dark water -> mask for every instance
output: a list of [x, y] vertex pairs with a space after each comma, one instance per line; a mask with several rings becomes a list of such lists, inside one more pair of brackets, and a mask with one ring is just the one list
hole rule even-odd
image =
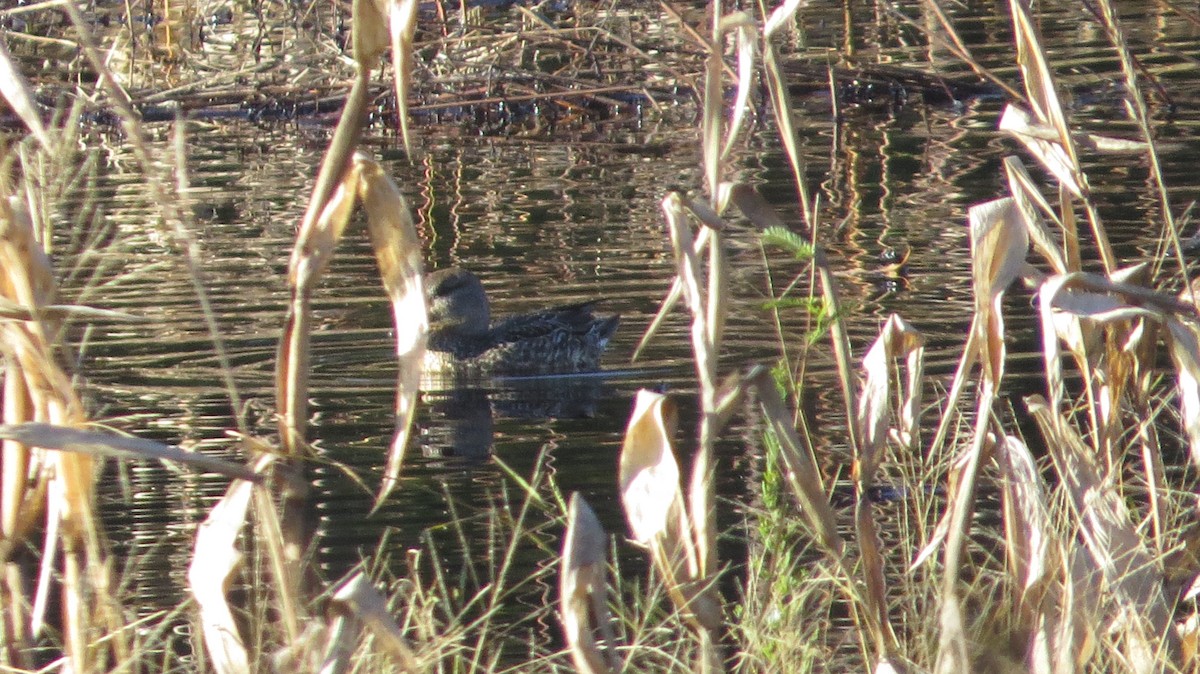
[[[583, 492], [611, 532], [625, 531], [616, 493], [617, 454], [633, 395], [645, 387], [678, 393], [686, 434], [694, 425], [693, 379], [685, 316], [673, 317], [641, 361], [631, 365], [628, 357], [671, 280], [673, 265], [658, 206], [666, 188], [697, 189], [702, 182], [694, 110], [685, 99], [656, 114], [614, 115], [583, 130], [480, 136], [467, 124], [417, 117], [426, 155], [414, 164], [403, 157], [395, 133], [379, 124], [365, 141], [411, 201], [431, 269], [460, 264], [481, 274], [497, 315], [601, 296], [604, 311], [622, 314], [622, 325], [607, 355], [605, 376], [561, 382], [495, 382], [485, 390], [436, 391], [423, 395], [403, 483], [378, 513], [370, 516], [372, 493], [347, 477], [342, 465], [373, 487], [391, 434], [394, 377], [390, 317], [361, 221], [349, 231], [317, 295], [311, 391], [316, 562], [332, 580], [362, 559], [381, 553], [398, 560], [431, 537], [452, 565], [465, 562], [447, 523], [455, 513], [485, 551], [493, 512], [521, 500], [499, 462], [528, 477], [542, 455], [562, 490]], [[174, 250], [155, 231], [139, 174], [117, 130], [98, 125], [85, 128], [84, 140], [103, 166], [95, 195], [66, 194], [64, 208], [94, 196], [113, 235], [99, 255], [109, 271], [99, 284], [82, 273], [66, 281], [67, 295], [87, 289], [84, 302], [144, 316], [147, 324], [95, 326], [79, 337], [79, 366], [96, 416], [133, 433], [217, 453], [230, 453], [234, 413], [245, 413], [258, 430], [269, 433], [275, 347], [287, 298], [285, 273], [294, 232], [330, 130], [327, 118], [278, 122], [196, 118], [188, 124], [188, 164], [205, 287], [213, 302], [243, 409], [234, 410], [185, 269]], [[1000, 160], [1019, 146], [994, 129], [1002, 101], [988, 96], [932, 106], [907, 93], [888, 104], [846, 108], [836, 123], [821, 87], [796, 82], [809, 184], [820, 197], [823, 240], [838, 271], [856, 353], [861, 356], [887, 315], [898, 311], [926, 335], [932, 374], [947, 383], [968, 324], [972, 304], [965, 209], [1005, 193]], [[102, 497], [115, 542], [127, 560], [144, 610], [174, 606], [182, 594], [193, 529], [225, 487], [224, 481], [140, 465], [109, 470]], [[1156, 134], [1178, 144], [1162, 156], [1176, 212], [1196, 196], [1197, 53], [1200, 28], [1147, 3], [1125, 3], [1125, 28], [1144, 65], [1159, 75], [1175, 107], [1155, 101]], [[723, 358], [724, 372], [778, 358], [782, 341], [793, 358], [804, 352], [807, 320], [798, 310], [785, 315], [779, 332], [762, 301], [805, 269], [773, 253], [766, 267], [751, 229], [736, 221], [729, 235], [733, 264], [733, 301]], [[1117, 67], [1098, 30], [1077, 7], [1047, 6], [1041, 25], [1080, 124], [1114, 134], [1136, 135], [1121, 111]], [[824, 62], [823, 49], [853, 50], [865, 62], [967, 71], [895, 15], [854, 8], [848, 28], [841, 5], [815, 2], [803, 11], [804, 46], [795, 63]], [[1130, 262], [1153, 249], [1162, 221], [1143, 158], [1089, 158], [1088, 175], [1121, 256]], [[734, 176], [757, 185], [792, 226], [801, 222], [789, 173], [769, 125], [760, 124], [735, 162]], [[979, 62], [1016, 86], [1006, 7], [952, 8], [955, 23]], [[809, 405], [824, 433], [822, 460], [834, 471], [847, 462], [828, 350], [823, 342], [810, 349]], [[721, 446], [719, 491], [731, 502], [753, 502], [754, 435], [735, 424]], [[913, 251], [903, 274], [887, 272], [882, 257], [893, 248]], [[532, 548], [518, 555], [529, 570], [543, 567], [550, 556]], [[925, 24], [916, 3], [897, 10]], [[1029, 331], [1032, 323], [1013, 317], [1011, 328]], [[1018, 294], [1009, 304], [1028, 308], [1028, 298]], [[212, 46], [210, 63], [229, 57]], [[149, 127], [165, 140], [166, 125]]]

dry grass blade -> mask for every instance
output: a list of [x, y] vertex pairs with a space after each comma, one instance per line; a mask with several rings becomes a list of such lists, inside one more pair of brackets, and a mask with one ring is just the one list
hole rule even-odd
[[[674, 276], [671, 287], [661, 303], [659, 309], [636, 346], [631, 357], [631, 361], [636, 361], [649, 342], [661, 326], [666, 317], [682, 297], [683, 287], [679, 276]], [[706, 228], [701, 230], [700, 235], [695, 239], [694, 248], [695, 254], [699, 255], [711, 241], [712, 231]]]
[[[577, 493], [573, 493], [569, 503], [560, 570], [559, 589], [560, 613], [568, 649], [577, 670], [586, 674], [621, 672], [622, 665], [614, 647], [615, 643], [610, 623], [611, 617], [607, 607], [607, 589], [605, 556], [606, 537], [600, 522], [586, 501]], [[605, 643], [602, 651], [595, 636], [596, 630], [600, 632]]]
[[763, 64], [775, 121], [779, 128], [778, 135], [788, 157], [793, 179], [801, 205], [803, 218], [810, 231], [814, 231], [815, 214], [805, 178], [804, 158], [797, 143], [797, 134], [794, 121], [795, 117], [786, 77], [780, 64], [777, 52], [768, 35], [763, 44]]
[[[1002, 484], [1003, 513], [1009, 565], [1020, 587], [1021, 616], [1029, 636], [1026, 663], [1030, 671], [1040, 674], [1074, 671], [1089, 660], [1094, 649], [1095, 610], [1090, 602], [1074, 600], [1088, 579], [1076, 578], [1079, 564], [1071, 562], [1069, 549], [1074, 546], [1074, 540], [1064, 540], [1051, 514], [1049, 488], [1027, 446], [1018, 438], [1009, 435], [997, 449], [997, 458], [1003, 472]], [[1100, 596], [1098, 588], [1093, 596]]]
[[0, 35], [0, 94], [8, 101], [9, 105], [41, 145], [48, 151], [53, 151], [53, 146], [42, 123], [40, 112], [27, 82], [15, 66], [4, 37]]
[[360, 175], [359, 193], [368, 217], [368, 229], [384, 286], [392, 305], [395, 328], [396, 347], [399, 363], [396, 402], [396, 427], [380, 492], [376, 500], [376, 508], [384, 501], [398, 479], [418, 396], [428, 329], [428, 319], [424, 295], [421, 244], [407, 203], [397, 187], [376, 162], [360, 154], [355, 157], [354, 171]]
[[714, 34], [708, 46], [708, 56], [706, 60], [704, 73], [703, 106], [701, 112], [701, 145], [706, 186], [709, 198], [716, 202], [721, 173], [720, 169], [723, 110], [723, 100], [722, 75], [724, 67], [721, 39], [714, 23]]
[[766, 40], [770, 39], [776, 31], [785, 26], [790, 24], [796, 12], [802, 4], [808, 4], [807, 0], [786, 0], [773, 10], [765, 22], [763, 28], [763, 35]]
[[359, 572], [348, 579], [334, 592], [333, 600], [371, 629], [376, 641], [390, 657], [388, 671], [416, 672], [421, 670], [414, 653], [392, 615], [387, 600], [371, 583], [363, 573]]
[[[1122, 497], [1108, 480], [1103, 479], [1091, 451], [1073, 428], [1039, 396], [1030, 396], [1025, 402], [1045, 438], [1063, 487], [1068, 497], [1082, 538], [1095, 568], [1102, 574], [1105, 584], [1112, 593], [1114, 618], [1123, 634], [1122, 645], [1131, 663], [1139, 663], [1146, 652], [1179, 665], [1180, 644], [1171, 619], [1171, 610], [1162, 591], [1162, 573], [1130, 519], [1130, 514]], [[1135, 671], [1148, 671], [1134, 664]]]
[[352, 54], [359, 68], [366, 71], [371, 70], [389, 45], [389, 10], [390, 0], [353, 0]]
[[[111, 566], [95, 512], [95, 460], [91, 455], [66, 452], [33, 452], [18, 442], [5, 442], [0, 448], [6, 453], [5, 468], [18, 471], [4, 480], [5, 546], [21, 541], [7, 539], [7, 535], [24, 535], [31, 515], [41, 511], [30, 497], [44, 492], [47, 516], [44, 551], [36, 595], [28, 622], [30, 635], [36, 636], [42, 628], [52, 582], [60, 581], [63, 593], [61, 622], [67, 666], [83, 672], [93, 669], [109, 654], [120, 660], [129, 656], [130, 645], [115, 598], [111, 593]], [[0, 321], [0, 343], [6, 363], [4, 421], [11, 424], [38, 421], [65, 426], [82, 426], [86, 421], [83, 406], [63, 369], [57, 364], [50, 338], [58, 328], [41, 317], [40, 311], [56, 294], [50, 263], [34, 234], [32, 221], [20, 201], [12, 197], [0, 199], [0, 297], [29, 310], [33, 321]], [[107, 630], [113, 636], [101, 650], [91, 646], [93, 629]], [[15, 586], [17, 574], [8, 577], [8, 596], [24, 596], [23, 590]], [[23, 515], [11, 510], [31, 505]], [[56, 556], [61, 549], [61, 568]]]
[[41, 423], [30, 423], [0, 425], [0, 439], [16, 442], [32, 447], [119, 458], [168, 461], [234, 478], [258, 482], [262, 477], [243, 466], [212, 457], [149, 440]]
[[711, 584], [704, 577], [679, 481], [680, 474], [671, 443], [676, 423], [676, 415], [664, 395], [640, 390], [626, 432], [619, 463], [619, 480], [623, 505], [636, 542], [649, 548], [654, 565], [664, 579], [668, 592], [685, 618], [704, 630], [717, 629], [721, 622], [721, 608]]
[[[1137, 321], [1150, 321], [1156, 325], [1168, 320], [1173, 313], [1193, 314], [1193, 310], [1167, 295], [1130, 284], [1087, 273], [1048, 276], [1039, 289], [1039, 310], [1043, 327], [1043, 355], [1047, 374], [1051, 408], [1060, 410], [1063, 394], [1059, 341], [1063, 342], [1075, 358], [1080, 368], [1090, 375], [1101, 353], [1099, 329], [1117, 330], [1122, 336], [1121, 343], [1126, 342], [1141, 332]], [[1113, 372], [1103, 377], [1111, 384], [1116, 384]], [[1136, 350], [1136, 338], [1129, 346]]]
[[923, 359], [924, 337], [913, 327], [894, 313], [888, 319], [875, 342], [864, 358], [863, 367], [866, 375], [863, 391], [860, 396], [858, 422], [861, 426], [862, 442], [856, 471], [862, 481], [871, 482], [878, 466], [879, 454], [885, 447], [887, 430], [891, 421], [889, 407], [891, 396], [891, 361], [902, 358], [906, 360], [908, 369], [901, 423], [897, 436], [905, 447], [911, 447], [915, 437], [916, 423], [915, 417], [920, 404], [920, 387]]
[[859, 399], [859, 423], [861, 440], [853, 471], [857, 499], [855, 511], [856, 532], [867, 590], [865, 595], [871, 632], [874, 638], [877, 657], [885, 662], [892, 655], [897, 639], [889, 621], [881, 541], [875, 526], [874, 515], [868, 490], [872, 486], [884, 450], [891, 419], [889, 408], [891, 397], [891, 363], [898, 358], [907, 359], [909, 371], [901, 431], [896, 436], [909, 438], [902, 446], [908, 447], [915, 438], [914, 409], [918, 403], [924, 338], [897, 315], [892, 315], [864, 359], [863, 365], [866, 375], [864, 389]]
[[[225, 495], [210, 512], [205, 521], [198, 526], [192, 562], [188, 570], [188, 587], [200, 608], [199, 617], [203, 639], [214, 669], [221, 674], [237, 674], [250, 671], [249, 658], [225, 595], [234, 573], [240, 565], [243, 556], [237, 545], [237, 540], [244, 525], [254, 485], [246, 481], [236, 481], [228, 489]], [[274, 459], [269, 455], [264, 455], [258, 462], [256, 469], [265, 470]]]

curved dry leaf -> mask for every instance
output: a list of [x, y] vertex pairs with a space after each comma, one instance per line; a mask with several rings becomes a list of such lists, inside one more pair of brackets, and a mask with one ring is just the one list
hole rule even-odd
[[1022, 72], [1028, 99], [1033, 106], [1040, 121], [1051, 125], [1057, 133], [1060, 146], [1064, 148], [1075, 174], [1079, 171], [1077, 158], [1072, 142], [1065, 114], [1055, 87], [1055, 83], [1037, 33], [1024, 0], [1010, 0], [1017, 51], [1017, 62]]
[[[1054, 531], [1049, 510], [1049, 492], [1032, 455], [1025, 444], [1017, 437], [1007, 436], [999, 448], [1003, 460], [1000, 464], [1005, 473], [1002, 477], [1003, 514], [1007, 541], [1007, 553], [1016, 569], [1017, 581], [1021, 584], [1022, 592], [1027, 593], [1033, 588], [1042, 584], [1043, 580], [1054, 577], [1055, 569], [1050, 569], [1051, 539]], [[1040, 605], [1039, 597], [1028, 601], [1031, 606]]]
[[1022, 274], [1029, 248], [1028, 237], [1019, 208], [1013, 198], [1007, 197], [970, 207], [969, 214], [973, 282], [977, 314], [976, 329], [980, 331], [985, 385], [997, 387], [1003, 376], [1005, 357], [1004, 322], [1000, 306], [1002, 297], [1008, 286]]
[[[560, 569], [560, 612], [568, 648], [577, 669], [586, 674], [621, 671], [621, 663], [613, 648], [614, 644], [607, 605], [606, 558], [605, 552], [606, 536], [598, 519], [586, 501], [576, 492], [570, 498]], [[606, 643], [602, 652], [594, 635], [598, 629]]]
[[[714, 299], [705, 297], [701, 290], [702, 271], [695, 251], [696, 246], [689, 224], [687, 203], [678, 192], [670, 192], [662, 199], [661, 206], [666, 218], [677, 265], [678, 277], [681, 281], [682, 293], [692, 313], [691, 336], [696, 365], [702, 391], [712, 392], [716, 390], [716, 344], [714, 340], [719, 339], [721, 317], [717, 308], [707, 305]], [[712, 273], [715, 277], [709, 280], [719, 285], [722, 276], [719, 270], [722, 265], [718, 263]], [[711, 246], [720, 246], [714, 231]], [[721, 254], [716, 254], [717, 260], [721, 259]]]
[[862, 435], [858, 469], [860, 482], [868, 484], [873, 480], [878, 461], [878, 454], [883, 448], [891, 420], [888, 407], [891, 399], [891, 364], [894, 359], [905, 358], [908, 365], [907, 390], [903, 407], [901, 436], [912, 439], [914, 432], [916, 411], [919, 405], [924, 339], [920, 333], [898, 315], [893, 314], [888, 319], [879, 336], [863, 359], [865, 378], [859, 401], [858, 421]]
[[360, 173], [359, 194], [368, 217], [368, 229], [384, 286], [392, 305], [397, 353], [399, 362], [396, 402], [396, 428], [380, 492], [376, 500], [376, 507], [384, 501], [398, 479], [416, 405], [428, 332], [428, 318], [424, 290], [421, 244], [407, 203], [399, 189], [376, 162], [360, 152], [354, 156], [354, 172]]
[[1093, 452], [1062, 415], [1048, 406], [1040, 396], [1031, 396], [1025, 399], [1027, 407], [1036, 420], [1048, 447], [1063, 488], [1069, 499], [1080, 536], [1084, 542], [1094, 568], [1102, 574], [1106, 586], [1110, 588], [1117, 612], [1127, 618], [1120, 626], [1127, 640], [1126, 647], [1136, 649], [1150, 634], [1166, 656], [1173, 659], [1179, 652], [1178, 636], [1171, 622], [1171, 610], [1162, 591], [1162, 572], [1131, 520], [1131, 514], [1123, 499], [1110, 482], [1104, 479]]
[[234, 572], [240, 564], [243, 556], [235, 544], [245, 521], [253, 487], [252, 483], [239, 480], [230, 485], [225, 495], [210, 512], [205, 521], [198, 526], [192, 561], [188, 569], [188, 586], [199, 607], [199, 619], [204, 640], [213, 668], [221, 674], [237, 674], [250, 671], [248, 654], [225, 596]]
[[989, 305], [1019, 277], [1028, 254], [1029, 239], [1020, 210], [1013, 198], [1007, 197], [972, 206], [969, 210], [969, 220], [974, 286], [976, 297], [980, 307]]
[[806, 0], [785, 0], [782, 4], [773, 10], [766, 21], [763, 28], [763, 34], [765, 38], [769, 40], [777, 30], [790, 23], [797, 10]]
[[334, 591], [332, 599], [369, 628], [380, 646], [391, 656], [390, 666], [398, 667], [398, 671], [415, 672], [421, 670], [413, 652], [393, 616], [386, 599], [372, 584], [365, 574], [358, 572], [347, 579]]
[[1062, 224], [1028, 173], [1022, 161], [1016, 156], [1009, 156], [1004, 158], [1004, 165], [1010, 192], [1015, 201], [1026, 227], [1029, 238], [1033, 245], [1050, 264], [1055, 273], [1064, 273], [1078, 270], [1068, 270], [1065, 257], [1042, 219], [1043, 214], [1053, 218], [1061, 230]]
[[760, 406], [780, 445], [780, 457], [784, 464], [786, 478], [800, 506], [799, 512], [817, 540], [824, 548], [823, 552], [835, 563], [840, 563], [844, 548], [844, 542], [837, 530], [837, 525], [812, 448], [802, 443], [793, 425], [793, 416], [789, 414], [769, 372], [761, 371], [751, 382], [757, 392]]
[[624, 508], [636, 543], [649, 546], [656, 536], [664, 535], [668, 530], [672, 513], [683, 515], [682, 495], [679, 484], [680, 473], [672, 449], [671, 438], [675, 430], [675, 414], [665, 396], [645, 390], [639, 390], [627, 429], [619, 461], [619, 480]]
[[1006, 106], [998, 125], [999, 130], [1007, 132], [1023, 144], [1026, 148], [1043, 167], [1057, 178], [1061, 185], [1078, 198], [1083, 198], [1084, 188], [1079, 181], [1082, 177], [1075, 162], [1061, 144], [1055, 140], [1047, 140], [1044, 136], [1048, 135], [1044, 126], [1037, 125], [1028, 113], [1011, 104]]
[[316, 283], [327, 266], [344, 232], [356, 202], [357, 181], [348, 173], [346, 177], [339, 185], [312, 224], [298, 232], [289, 263], [289, 282], [295, 287], [307, 291]]

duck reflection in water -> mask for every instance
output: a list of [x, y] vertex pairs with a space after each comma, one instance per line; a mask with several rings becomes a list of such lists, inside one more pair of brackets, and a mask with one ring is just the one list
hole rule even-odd
[[426, 456], [454, 455], [470, 459], [485, 459], [491, 452], [494, 416], [529, 419], [594, 417], [606, 383], [595, 377], [547, 377], [598, 372], [602, 355], [619, 323], [619, 316], [595, 317], [592, 312], [593, 302], [578, 303], [504, 318], [492, 323], [487, 295], [477, 275], [458, 267], [431, 273], [424, 279], [430, 324], [422, 387], [429, 417], [422, 431], [422, 446]]

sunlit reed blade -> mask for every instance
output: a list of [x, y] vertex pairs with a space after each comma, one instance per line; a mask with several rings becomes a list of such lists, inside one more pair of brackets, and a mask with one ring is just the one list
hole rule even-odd
[[[234, 573], [240, 567], [243, 555], [237, 544], [242, 529], [245, 524], [254, 485], [250, 482], [239, 480], [230, 485], [225, 495], [209, 513], [208, 517], [197, 528], [192, 560], [188, 570], [188, 587], [199, 608], [199, 620], [201, 632], [211, 665], [220, 674], [241, 674], [250, 671], [249, 656], [226, 596]], [[259, 471], [266, 470], [274, 459], [268, 453], [258, 460], [256, 467]]]
[[[967, 383], [971, 368], [982, 358], [985, 363], [988, 386], [997, 386], [1002, 375], [1004, 358], [1004, 333], [1003, 318], [1000, 308], [1003, 294], [1015, 279], [1024, 272], [1028, 249], [1028, 236], [1021, 213], [1012, 197], [979, 204], [970, 209], [968, 220], [970, 232], [973, 288], [975, 307], [970, 328], [945, 406], [945, 411], [934, 436], [932, 447], [940, 447], [954, 418], [954, 411]], [[927, 546], [923, 553], [931, 552]]]
[[892, 399], [891, 384], [891, 363], [902, 358], [906, 362], [908, 373], [901, 411], [901, 424], [895, 436], [907, 449], [914, 445], [921, 394], [921, 384], [923, 368], [924, 338], [916, 329], [894, 313], [888, 319], [875, 342], [864, 357], [863, 364], [865, 379], [859, 402], [858, 422], [861, 426], [862, 443], [857, 470], [860, 479], [870, 484], [878, 467], [880, 453], [884, 450], [891, 421], [890, 404]]
[[4, 36], [0, 34], [0, 93], [8, 102], [12, 109], [46, 151], [53, 151], [53, 146], [42, 122], [40, 112], [27, 81], [15, 67]]
[[[676, 192], [670, 192], [660, 203], [665, 216], [676, 260], [678, 278], [682, 284], [682, 295], [693, 315], [691, 331], [692, 342], [698, 376], [703, 390], [715, 391], [715, 357], [710, 340], [712, 333], [707, 320], [709, 315], [705, 294], [701, 291], [703, 275], [695, 250], [696, 246], [689, 224], [688, 215], [683, 196]], [[712, 245], [719, 245], [714, 232]]]
[[1002, 509], [1008, 564], [1019, 587], [1020, 616], [1024, 619], [1023, 629], [1028, 633], [1027, 664], [1031, 672], [1038, 674], [1072, 671], [1090, 658], [1094, 642], [1086, 636], [1094, 629], [1093, 614], [1085, 603], [1072, 601], [1086, 580], [1075, 578], [1074, 565], [1069, 563], [1068, 550], [1075, 545], [1073, 539], [1065, 539], [1052, 517], [1050, 488], [1025, 443], [1015, 436], [1007, 436], [996, 448], [998, 462], [1002, 471], [1001, 487]]
[[229, 477], [257, 482], [261, 481], [261, 477], [246, 467], [213, 457], [145, 439], [84, 430], [50, 424], [33, 422], [21, 424], [0, 424], [0, 438], [33, 447], [117, 458], [168, 461], [204, 471], [221, 474]]
[[1056, 139], [1047, 139], [1039, 132], [1035, 122], [1029, 114], [1011, 103], [1005, 109], [1001, 117], [998, 128], [1010, 134], [1022, 143], [1034, 158], [1077, 198], [1083, 198], [1084, 188], [1077, 180], [1077, 167], [1066, 150]]
[[1056, 274], [1079, 269], [1069, 270], [1066, 256], [1045, 225], [1042, 216], [1049, 216], [1062, 230], [1062, 222], [1046, 200], [1029, 174], [1020, 158], [1015, 156], [1009, 156], [1004, 159], [1005, 172], [1008, 181], [1010, 194], [1015, 201], [1026, 227], [1028, 236], [1035, 249], [1046, 259]]
[[411, 672], [423, 671], [395, 619], [387, 600], [372, 584], [363, 572], [357, 572], [339, 586], [333, 594], [333, 600], [370, 629], [377, 646], [381, 648], [388, 658], [386, 670], [390, 671]]
[[794, 118], [794, 110], [783, 68], [780, 64], [775, 45], [768, 40], [764, 40], [763, 51], [763, 62], [774, 118], [779, 130], [778, 135], [788, 158], [793, 180], [801, 206], [801, 216], [809, 232], [813, 231], [815, 223], [813, 205], [805, 175], [805, 163], [798, 144]]
[[[577, 670], [586, 674], [619, 673], [623, 667], [615, 651], [614, 636], [611, 627], [612, 618], [607, 607], [606, 535], [598, 519], [586, 501], [576, 492], [570, 496], [559, 575], [560, 616], [569, 652]], [[604, 640], [603, 649], [596, 641], [598, 631]]]
[[737, 71], [737, 87], [732, 109], [731, 119], [725, 134], [725, 141], [720, 152], [722, 158], [727, 157], [735, 143], [744, 124], [750, 109], [750, 94], [755, 83], [755, 46], [756, 42], [755, 25], [751, 16], [745, 12], [735, 12], [722, 17], [718, 29], [719, 35], [733, 31], [736, 37]]
[[709, 52], [704, 69], [703, 106], [701, 110], [701, 148], [706, 189], [710, 199], [715, 201], [721, 176], [720, 166], [723, 111], [723, 100], [722, 75], [724, 67], [723, 52], [719, 34], [714, 34], [708, 48]]
[[769, 40], [775, 32], [791, 23], [796, 12], [802, 5], [807, 5], [809, 0], [785, 0], [774, 9], [768, 17], [764, 24], [762, 32], [765, 40]]
[[392, 304], [396, 345], [399, 366], [396, 399], [396, 427], [381, 488], [374, 507], [380, 506], [395, 485], [400, 472], [418, 395], [428, 329], [428, 319], [424, 294], [421, 243], [416, 231], [409, 206], [398, 188], [376, 162], [360, 154], [355, 157], [355, 171], [361, 174], [359, 192], [367, 215], [368, 229], [384, 287]]
[[811, 447], [801, 441], [794, 428], [791, 414], [789, 414], [769, 372], [763, 371], [750, 383], [755, 387], [760, 405], [774, 435], [778, 439], [785, 468], [785, 476], [800, 506], [799, 513], [826, 555], [839, 563], [844, 553], [844, 542], [837, 530], [836, 520]]
[[1079, 165], [1064, 111], [1057, 93], [1053, 76], [1051, 72], [1034, 23], [1024, 0], [1010, 0], [1009, 4], [1012, 16], [1017, 53], [1017, 62], [1021, 70], [1028, 98], [1039, 120], [1052, 126], [1058, 135], [1057, 142], [1066, 155], [1066, 160], [1073, 174], [1079, 173]]
[[352, 53], [357, 66], [362, 70], [369, 71], [377, 65], [380, 58], [390, 44], [388, 19], [391, 0], [353, 0], [352, 38]]
[[[636, 361], [661, 326], [666, 317], [682, 297], [683, 287], [680, 277], [676, 275], [672, 280], [671, 287], [660, 304], [659, 309], [636, 346], [631, 357], [631, 361]], [[695, 240], [694, 246], [695, 254], [699, 255], [711, 241], [712, 233], [708, 228], [703, 228]]]
[[[1049, 407], [1041, 396], [1030, 396], [1024, 400], [1046, 441], [1058, 476], [1069, 499], [1076, 525], [1094, 566], [1102, 575], [1114, 601], [1111, 607], [1114, 628], [1122, 632], [1121, 647], [1132, 664], [1132, 671], [1159, 671], [1161, 663], [1179, 667], [1180, 644], [1171, 616], [1172, 610], [1162, 592], [1162, 572], [1132, 522], [1126, 502], [1110, 481], [1103, 479], [1093, 451], [1059, 412]], [[1148, 669], [1144, 660], [1147, 655], [1154, 658]]]
[[619, 465], [619, 481], [624, 509], [636, 542], [649, 548], [654, 566], [662, 577], [668, 592], [683, 616], [696, 627], [705, 630], [717, 629], [721, 623], [721, 606], [710, 580], [703, 577], [692, 528], [680, 486], [680, 472], [673, 452], [671, 439], [675, 430], [675, 414], [663, 395], [641, 389], [637, 396], [622, 448]]
[[411, 135], [408, 98], [411, 91], [412, 74], [414, 63], [414, 41], [417, 22], [417, 0], [386, 0], [388, 5], [387, 17], [390, 30], [397, 114], [405, 149], [409, 157], [413, 157], [416, 149]]
[[307, 422], [309, 343], [311, 336], [311, 296], [345, 229], [355, 202], [354, 186], [341, 185], [328, 202], [320, 217], [298, 232], [289, 264], [289, 282], [291, 286], [291, 297], [279, 348], [276, 369], [276, 390], [280, 437], [286, 454], [293, 456], [298, 455], [304, 442], [304, 429]]
[[28, 321], [40, 318], [56, 321], [62, 321], [68, 318], [90, 319], [94, 321], [136, 322], [147, 323], [153, 319], [118, 311], [79, 305], [47, 305], [39, 307], [36, 315], [26, 306], [18, 305], [7, 300], [0, 298], [0, 320], [9, 320]]

